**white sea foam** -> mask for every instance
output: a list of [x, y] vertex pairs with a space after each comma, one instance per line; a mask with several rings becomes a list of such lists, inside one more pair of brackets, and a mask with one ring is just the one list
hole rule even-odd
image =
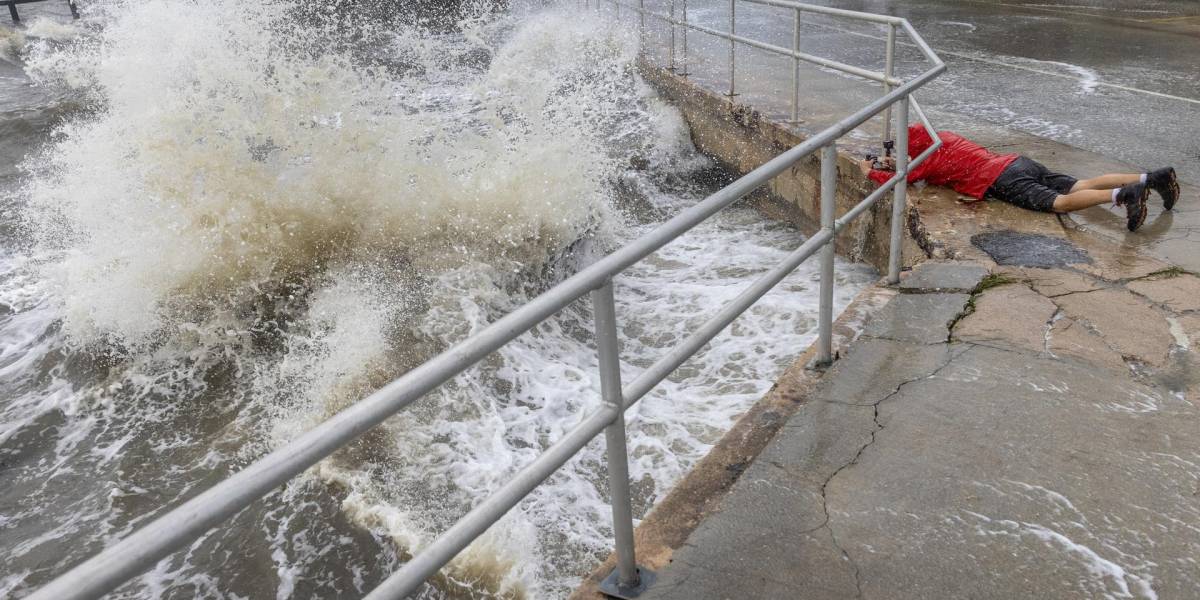
[[[0, 419], [0, 445], [60, 419], [49, 460], [63, 487], [94, 469], [98, 480], [75, 486], [74, 515], [6, 559], [85, 535], [92, 543], [126, 531], [162, 489], [183, 494], [199, 483], [196, 473], [219, 473], [276, 447], [519, 305], [613, 246], [654, 226], [643, 214], [669, 215], [693, 203], [705, 189], [687, 181], [706, 162], [692, 151], [684, 123], [635, 75], [636, 35], [554, 10], [516, 19], [466, 19], [464, 34], [435, 35], [405, 27], [363, 31], [381, 65], [326, 43], [338, 23], [294, 25], [288, 2], [154, 0], [96, 5], [98, 26], [68, 46], [40, 46], [30, 57], [30, 72], [44, 84], [74, 87], [94, 108], [68, 121], [26, 167], [25, 218], [33, 249], [5, 267], [3, 334], [20, 352], [0, 357], [25, 379]], [[334, 490], [343, 515], [405, 553], [416, 551], [599, 405], [589, 306], [585, 300], [527, 334], [313, 470], [307, 480], [270, 499], [252, 530], [263, 534], [278, 592], [334, 594], [318, 584], [363, 542], [305, 523]], [[810, 341], [816, 298], [809, 264], [630, 412], [629, 442], [639, 515], [666, 492]], [[800, 241], [798, 234], [737, 207], [616, 279], [625, 378], [630, 379]], [[438, 592], [561, 595], [612, 544], [600, 446], [596, 442], [458, 558]], [[148, 594], [177, 589], [223, 593], [207, 552], [223, 543], [216, 534], [140, 580]], [[843, 268], [836, 301], [842, 307], [872, 275], [864, 268]], [[355, 581], [393, 566], [384, 557], [355, 571]], [[628, 171], [628, 156], [647, 158], [655, 175]], [[40, 496], [61, 497], [54, 478], [34, 483]], [[149, 474], [139, 455], [168, 470]]]
[[9, 62], [15, 62], [25, 43], [26, 38], [23, 32], [15, 28], [4, 25], [0, 25], [0, 59]]
[[[1084, 591], [1099, 592], [1106, 598], [1137, 598], [1151, 600], [1157, 599], [1152, 577], [1105, 557], [1090, 546], [1070, 538], [1062, 532], [1042, 524], [991, 517], [972, 511], [962, 511], [977, 521], [976, 530], [977, 534], [988, 537], [1002, 536], [1018, 538], [1024, 536], [1030, 536], [1042, 542], [1048, 547], [1062, 552], [1077, 562], [1090, 579], [1080, 583]], [[1117, 551], [1105, 545], [1111, 551]]]
[[1044, 119], [1027, 115], [1020, 114], [1006, 106], [995, 102], [981, 101], [977, 98], [947, 101], [945, 105], [945, 110], [951, 111], [994, 122], [1011, 128], [1054, 139], [1064, 139], [1069, 140], [1080, 136], [1083, 132], [1078, 128]]
[[977, 30], [977, 26], [971, 23], [966, 22], [952, 21], [939, 21], [940, 24], [948, 25], [967, 28], [969, 32], [974, 32]]
[[1073, 512], [1078, 512], [1073, 503], [1067, 497], [1062, 494], [1041, 486], [1013, 480], [1004, 480], [1005, 482], [1018, 487], [1026, 491], [1034, 492], [1035, 491], [1041, 493], [1061, 507], [1069, 510]]
[[43, 39], [61, 42], [73, 39], [80, 34], [80, 29], [74, 24], [40, 16], [33, 19], [25, 28], [24, 34], [31, 38]]

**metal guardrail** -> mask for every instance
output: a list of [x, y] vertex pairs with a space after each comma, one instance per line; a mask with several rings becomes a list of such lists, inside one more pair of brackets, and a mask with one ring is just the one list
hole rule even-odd
[[[910, 163], [915, 167], [940, 147], [940, 139], [910, 94], [946, 70], [941, 60], [904, 19], [777, 0], [739, 0], [794, 10], [883, 23], [903, 28], [933, 65], [907, 82], [891, 78], [891, 59], [883, 74], [798, 52], [736, 35], [735, 11], [738, 0], [731, 0], [730, 32], [722, 32], [686, 22], [670, 16], [648, 12], [640, 0], [637, 9], [643, 35], [646, 15], [666, 20], [673, 28], [693, 29], [730, 40], [730, 93], [735, 93], [733, 60], [739, 43], [850, 73], [885, 85], [885, 95], [788, 150], [642, 236], [591, 265], [463, 341], [412, 370], [285, 445], [100, 552], [28, 596], [30, 600], [92, 599], [111, 591], [238, 512], [565, 307], [589, 294], [593, 304], [603, 406], [585, 419], [368, 594], [370, 599], [401, 598], [413, 592], [593, 439], [603, 429], [606, 436], [617, 567], [601, 588], [610, 595], [627, 598], [639, 595], [654, 575], [636, 566], [623, 413], [813, 254], [821, 250], [818, 361], [827, 365], [832, 359], [832, 306], [836, 234], [892, 190], [893, 196], [889, 282], [899, 280], [901, 225], [906, 199], [909, 104], [913, 107], [936, 143]], [[621, 383], [612, 278], [820, 149], [821, 153], [821, 228], [668, 353], [626, 385]], [[897, 174], [840, 217], [835, 219], [836, 140], [897, 103]], [[888, 36], [888, 56], [893, 57], [895, 34]], [[617, 7], [629, 4], [603, 0]]]
[[[0, 5], [7, 5], [9, 10], [11, 20], [14, 24], [22, 22], [17, 9], [17, 4], [27, 4], [37, 2], [48, 1], [46, 0], [0, 0]], [[66, 0], [73, 18], [77, 19], [80, 17], [75, 0]]]

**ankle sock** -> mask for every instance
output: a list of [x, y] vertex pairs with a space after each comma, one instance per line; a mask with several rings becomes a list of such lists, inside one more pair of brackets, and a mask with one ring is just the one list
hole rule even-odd
[[1146, 183], [1147, 181], [1148, 173], [1144, 173], [1140, 175], [1140, 183]]
[[1114, 206], [1118, 206], [1118, 195], [1122, 188], [1117, 188], [1112, 190], [1111, 198]]

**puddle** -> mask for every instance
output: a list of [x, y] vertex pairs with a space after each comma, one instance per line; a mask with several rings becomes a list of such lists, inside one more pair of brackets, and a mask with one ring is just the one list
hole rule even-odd
[[984, 251], [999, 265], [1005, 265], [1047, 268], [1063, 267], [1073, 264], [1089, 264], [1093, 261], [1086, 252], [1068, 241], [1060, 238], [1036, 234], [1005, 231], [983, 233], [972, 236], [971, 243]]

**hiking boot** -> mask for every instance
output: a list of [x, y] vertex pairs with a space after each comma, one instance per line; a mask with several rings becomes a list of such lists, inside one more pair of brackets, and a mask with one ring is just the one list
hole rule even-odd
[[1116, 205], [1126, 207], [1127, 217], [1127, 226], [1130, 231], [1135, 231], [1142, 225], [1146, 217], [1147, 211], [1146, 201], [1149, 195], [1150, 189], [1146, 184], [1134, 183], [1121, 187], [1116, 198]]
[[1146, 185], [1157, 193], [1162, 198], [1165, 210], [1171, 210], [1180, 196], [1180, 189], [1174, 168], [1166, 167], [1147, 174]]

